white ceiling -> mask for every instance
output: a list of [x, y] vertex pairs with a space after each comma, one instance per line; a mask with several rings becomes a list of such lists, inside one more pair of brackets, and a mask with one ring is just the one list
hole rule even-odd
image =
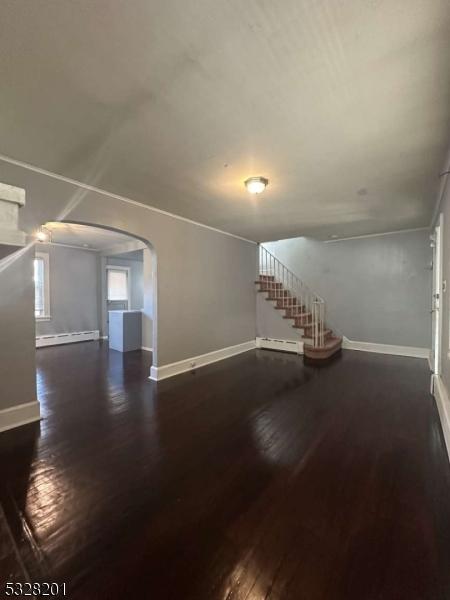
[[93, 250], [104, 251], [120, 244], [135, 242], [136, 240], [129, 236], [104, 229], [81, 225], [56, 222], [46, 223], [46, 227], [51, 231], [51, 237], [53, 243], [70, 245]]
[[[450, 128], [450, 8], [448, 0], [200, 0], [135, 0], [126, 3], [113, 0], [2, 0], [0, 7], [0, 153], [257, 241], [302, 235], [342, 237], [429, 225]], [[247, 195], [242, 181], [253, 175], [264, 175], [271, 181], [265, 193], [257, 198]]]

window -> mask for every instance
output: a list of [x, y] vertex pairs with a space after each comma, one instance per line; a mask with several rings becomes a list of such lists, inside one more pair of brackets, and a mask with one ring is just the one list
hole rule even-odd
[[128, 268], [112, 267], [107, 267], [107, 301], [112, 302], [119, 301], [124, 302], [128, 302], [129, 298], [129, 279]]
[[50, 310], [49, 277], [49, 255], [45, 253], [36, 253], [34, 261], [34, 273], [35, 295], [35, 315], [36, 319], [50, 319]]

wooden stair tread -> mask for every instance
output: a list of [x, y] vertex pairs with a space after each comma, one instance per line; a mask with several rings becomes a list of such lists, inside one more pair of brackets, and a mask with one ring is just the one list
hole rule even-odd
[[335, 336], [331, 336], [327, 338], [329, 339], [325, 339], [323, 345], [314, 347], [312, 344], [305, 343], [305, 347], [311, 350], [322, 350], [326, 349], [327, 350], [332, 349], [336, 347], [340, 347], [342, 343], [342, 337]]
[[[292, 327], [304, 331], [300, 334], [304, 342], [304, 356], [318, 361], [328, 359], [340, 350], [342, 346], [342, 338], [334, 335], [331, 329], [325, 329], [323, 333], [324, 339], [323, 345], [319, 346], [314, 346], [312, 335], [315, 321], [311, 320], [313, 314], [308, 311], [304, 311], [305, 306], [298, 303], [298, 299], [292, 295], [291, 289], [286, 289], [282, 283], [275, 280], [275, 276], [267, 275], [260, 275], [259, 279], [254, 282], [259, 286], [258, 292], [267, 294], [265, 301], [274, 302], [274, 308], [277, 310], [283, 310], [286, 312], [282, 319], [290, 319], [295, 321]], [[297, 310], [303, 311], [297, 313]]]
[[325, 340], [323, 345], [318, 347], [308, 343], [304, 342], [304, 354], [305, 360], [319, 361], [323, 361], [328, 359], [339, 352], [340, 352], [342, 345], [342, 337], [332, 336]]
[[283, 306], [275, 306], [274, 308], [277, 310], [291, 311], [296, 310], [300, 311], [305, 312], [304, 308], [300, 305], [287, 305]]
[[[336, 336], [333, 336], [333, 333], [331, 329], [325, 329], [324, 332], [324, 339], [327, 340], [328, 340]], [[311, 334], [309, 332], [308, 335], [304, 335], [303, 337], [307, 338], [312, 340], [313, 339]], [[310, 345], [312, 345], [314, 343], [311, 341]], [[307, 329], [306, 326], [305, 329]]]

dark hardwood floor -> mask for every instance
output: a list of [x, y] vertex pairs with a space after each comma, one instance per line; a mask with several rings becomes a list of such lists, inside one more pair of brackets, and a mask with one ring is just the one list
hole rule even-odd
[[158, 384], [147, 380], [151, 354], [109, 352], [106, 346], [94, 342], [38, 350], [38, 392], [44, 420], [0, 435], [0, 499], [22, 563], [32, 580], [67, 582], [68, 597], [79, 600], [127, 598], [193, 600], [450, 600], [450, 470], [434, 401], [429, 392], [430, 373], [424, 360], [346, 351], [326, 367], [305, 366], [298, 356], [256, 350]]

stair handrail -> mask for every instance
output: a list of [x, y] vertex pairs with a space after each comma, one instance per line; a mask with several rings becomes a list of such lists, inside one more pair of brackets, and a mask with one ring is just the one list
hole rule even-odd
[[[306, 326], [311, 327], [312, 333], [313, 347], [324, 346], [325, 330], [325, 301], [313, 291], [292, 271], [263, 246], [259, 245], [259, 272], [260, 276], [266, 277], [265, 286], [269, 292], [270, 297], [290, 310], [290, 314], [297, 315], [297, 319]], [[302, 317], [311, 313], [311, 321], [306, 321], [307, 317]]]

